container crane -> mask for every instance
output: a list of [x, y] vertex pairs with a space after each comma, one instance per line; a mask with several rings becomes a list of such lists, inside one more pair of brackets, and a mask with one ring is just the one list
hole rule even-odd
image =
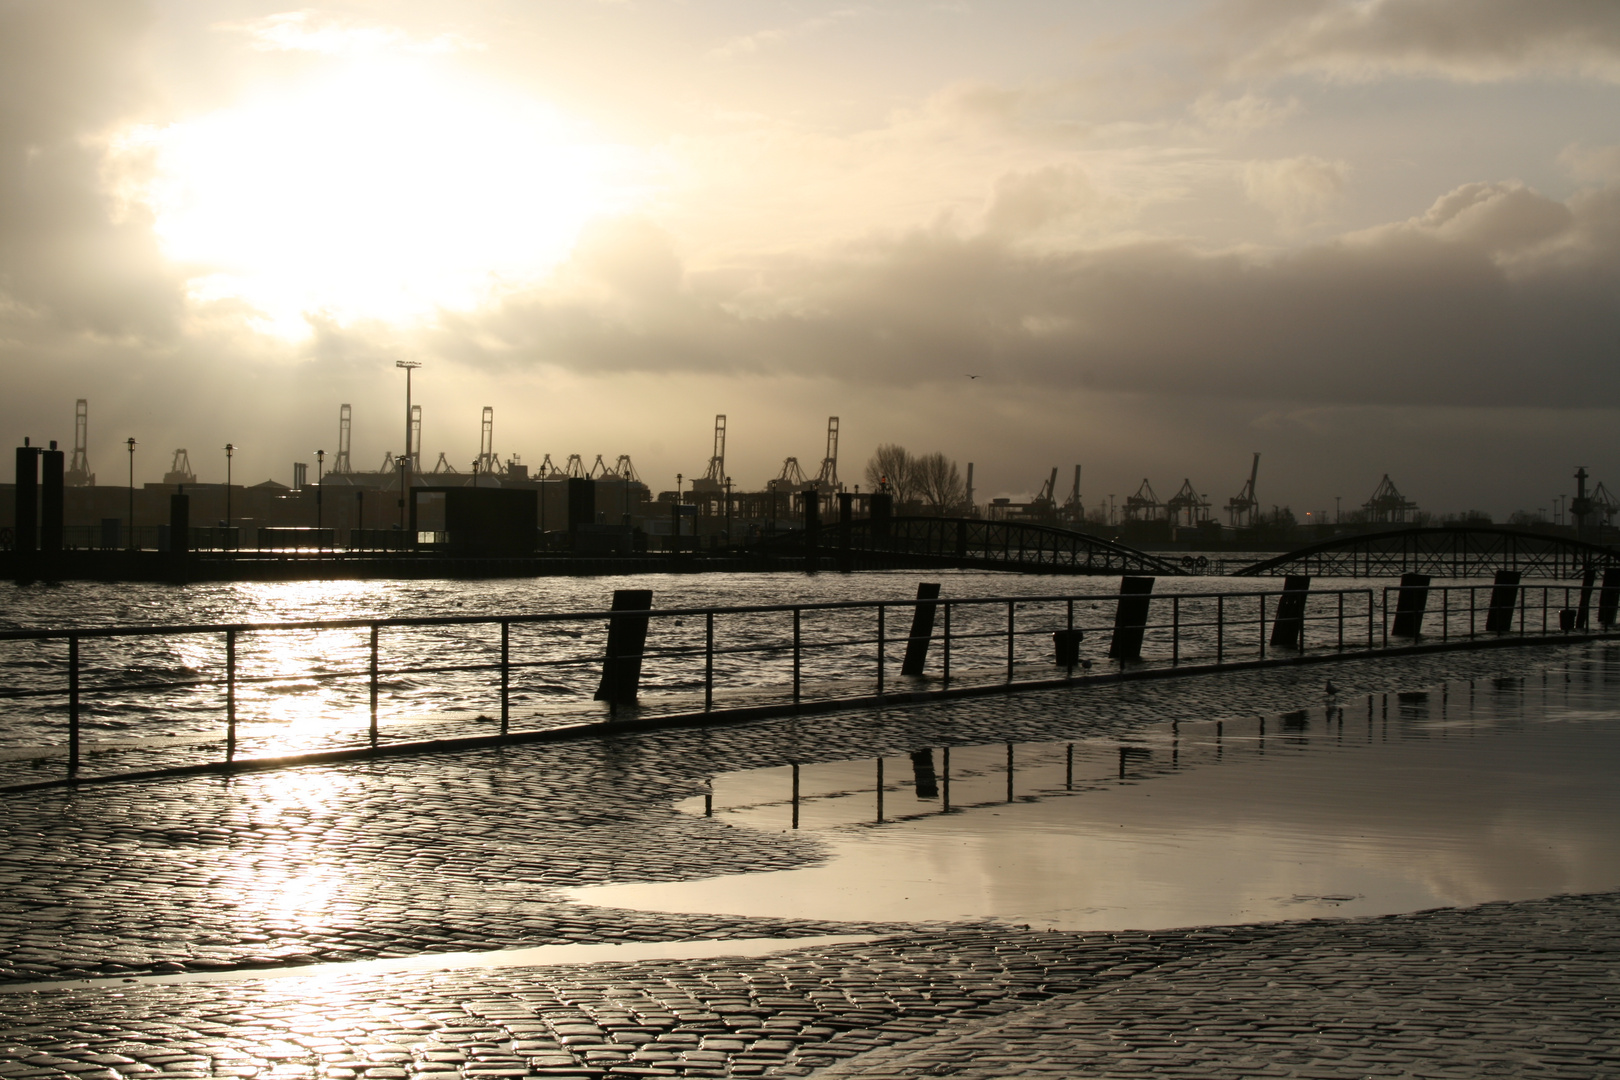
[[350, 451], [351, 445], [352, 410], [350, 404], [340, 404], [340, 428], [337, 452], [331, 473], [346, 474], [352, 471]]
[[87, 399], [77, 399], [75, 409], [75, 438], [73, 451], [69, 466], [64, 475], [64, 483], [68, 486], [94, 486], [96, 477], [89, 470], [87, 455]]
[[1251, 528], [1255, 526], [1258, 506], [1255, 489], [1260, 453], [1254, 452], [1250, 477], [1238, 495], [1228, 501], [1226, 508], [1233, 528]]
[[840, 487], [837, 475], [837, 456], [839, 432], [839, 417], [831, 416], [828, 423], [826, 455], [821, 464], [821, 469], [814, 483], [818, 490], [832, 492], [838, 491]]

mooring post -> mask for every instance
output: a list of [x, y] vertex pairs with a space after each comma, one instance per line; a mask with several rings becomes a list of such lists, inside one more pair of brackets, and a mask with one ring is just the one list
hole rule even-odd
[[1591, 599], [1596, 580], [1596, 568], [1594, 564], [1588, 563], [1583, 572], [1582, 586], [1580, 591], [1576, 624], [1579, 629], [1584, 630], [1589, 629], [1589, 620]]
[[1154, 582], [1155, 578], [1126, 576], [1121, 579], [1120, 591], [1116, 609], [1115, 625], [1108, 653], [1109, 658], [1125, 662], [1140, 660]]
[[652, 591], [645, 589], [614, 590], [611, 611], [628, 613], [610, 616], [603, 675], [593, 699], [616, 705], [632, 705], [636, 703], [649, 617], [645, 614], [627, 614], [631, 612], [643, 613], [651, 609]]
[[820, 490], [808, 490], [801, 493], [803, 511], [805, 572], [814, 573], [818, 568], [818, 553], [820, 518]]
[[939, 583], [919, 583], [911, 630], [901, 671], [903, 676], [919, 676], [923, 674], [936, 616], [937, 601], [941, 587]]
[[1304, 616], [1311, 578], [1305, 575], [1286, 575], [1283, 592], [1278, 601], [1273, 623], [1270, 643], [1272, 647], [1303, 651]]
[[1390, 632], [1393, 636], [1417, 639], [1420, 635], [1422, 622], [1426, 607], [1431, 579], [1429, 575], [1403, 572], [1397, 592], [1397, 610]]
[[1495, 574], [1486, 620], [1486, 633], [1508, 633], [1512, 630], [1516, 605], [1520, 590], [1521, 572], [1516, 570], [1497, 570]]
[[1605, 569], [1599, 596], [1598, 617], [1600, 625], [1605, 627], [1614, 626], [1620, 613], [1620, 567], [1610, 566]]
[[854, 519], [853, 502], [853, 493], [841, 492], [837, 495], [839, 530], [839, 571], [850, 572], [852, 568], [851, 543], [852, 524]]

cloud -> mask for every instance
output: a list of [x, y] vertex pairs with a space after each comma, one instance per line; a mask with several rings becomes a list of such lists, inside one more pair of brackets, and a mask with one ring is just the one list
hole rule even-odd
[[852, 9], [838, 9], [821, 16], [814, 17], [786, 27], [770, 28], [743, 35], [734, 36], [709, 51], [708, 58], [718, 60], [729, 60], [753, 54], [796, 37], [812, 34], [843, 21], [856, 17], [859, 13]]
[[1309, 71], [1345, 79], [1365, 79], [1391, 74], [1435, 76], [1470, 82], [1533, 77], [1588, 78], [1620, 82], [1620, 5], [1604, 0], [1318, 0], [1233, 0], [1221, 9], [1221, 20], [1237, 39], [1260, 43], [1240, 50], [1233, 69], [1246, 75]]
[[1420, 217], [1285, 252], [1201, 252], [1181, 243], [1146, 242], [1067, 252], [1028, 251], [994, 230], [970, 235], [941, 226], [847, 244], [817, 255], [761, 259], [745, 279], [679, 274], [671, 265], [667, 238], [635, 226], [617, 234], [608, 263], [592, 250], [580, 261], [646, 285], [619, 288], [611, 305], [592, 296], [536, 291], [443, 326], [435, 346], [470, 363], [510, 369], [542, 363], [595, 373], [678, 371], [717, 374], [816, 374], [861, 385], [910, 385], [957, 378], [962, 370], [988, 371], [999, 381], [1065, 393], [1082, 391], [1361, 404], [1620, 407], [1620, 372], [1611, 361], [1620, 321], [1620, 188], [1585, 192], [1563, 203], [1513, 184], [1479, 184], [1449, 192]]
[[1049, 224], [1060, 221], [1100, 203], [1101, 197], [1085, 172], [1079, 168], [1054, 165], [1028, 171], [1008, 173], [997, 179], [984, 218], [986, 232], [1003, 236], [1019, 236], [1034, 232]]
[[217, 24], [216, 29], [244, 33], [252, 38], [254, 48], [264, 51], [310, 52], [331, 55], [348, 55], [382, 52], [398, 52], [434, 54], [483, 49], [483, 45], [452, 33], [443, 33], [424, 39], [414, 37], [399, 27], [375, 24], [362, 24], [334, 18], [323, 18], [307, 10], [274, 14], [245, 22]]
[[103, 169], [107, 133], [120, 122], [141, 115], [153, 98], [143, 65], [141, 44], [152, 17], [146, 4], [111, 0], [65, 0], [61, 3], [0, 5], [0, 306], [8, 312], [7, 335], [27, 337], [47, 327], [102, 337], [165, 337], [174, 331], [181, 308], [180, 277], [163, 263], [143, 215], [126, 213], [108, 194]]
[[1318, 220], [1343, 196], [1347, 182], [1348, 165], [1341, 161], [1328, 161], [1308, 155], [1289, 159], [1249, 162], [1242, 173], [1245, 193], [1251, 201], [1273, 213], [1286, 228], [1298, 228]]
[[1571, 144], [1558, 155], [1558, 163], [1576, 180], [1585, 183], [1609, 183], [1620, 182], [1620, 145], [1587, 146], [1579, 144]]
[[1225, 98], [1213, 92], [1206, 92], [1192, 103], [1190, 111], [1206, 127], [1212, 131], [1222, 133], [1243, 133], [1274, 125], [1298, 114], [1303, 107], [1297, 98], [1279, 100], [1251, 93]]

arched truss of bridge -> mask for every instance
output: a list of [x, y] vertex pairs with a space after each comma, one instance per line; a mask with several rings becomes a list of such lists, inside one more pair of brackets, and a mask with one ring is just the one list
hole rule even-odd
[[1584, 541], [1507, 528], [1442, 526], [1403, 529], [1341, 537], [1306, 547], [1236, 570], [1232, 576], [1256, 577], [1301, 574], [1329, 577], [1391, 577], [1410, 572], [1450, 578], [1488, 577], [1498, 570], [1519, 571], [1524, 577], [1564, 580], [1580, 578], [1588, 567], [1601, 570], [1620, 565], [1620, 554], [1611, 548]]
[[[863, 519], [821, 526], [816, 536], [816, 549], [821, 556], [857, 558], [863, 565], [939, 566], [1037, 573], [1106, 575], [1135, 574], [1182, 577], [1188, 571], [1168, 560], [1095, 536], [1033, 523], [933, 517], [897, 517], [886, 520]], [[765, 553], [803, 553], [806, 535], [802, 530], [761, 541], [748, 549]]]

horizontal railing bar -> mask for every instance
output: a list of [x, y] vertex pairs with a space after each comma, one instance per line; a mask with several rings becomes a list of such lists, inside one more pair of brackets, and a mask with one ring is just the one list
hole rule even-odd
[[[625, 617], [626, 612], [601, 611], [593, 612], [538, 612], [502, 615], [364, 617], [298, 622], [193, 624], [128, 627], [91, 627], [68, 629], [17, 629], [0, 631], [0, 640], [40, 640], [76, 637], [181, 636], [232, 631], [239, 633], [285, 632], [396, 627], [518, 624], [581, 621], [599, 621]], [[664, 618], [703, 615], [732, 615], [886, 608], [914, 608], [918, 600], [863, 600], [784, 604], [652, 609], [634, 612], [635, 617]], [[1013, 603], [1056, 603], [1077, 600], [1113, 599], [1115, 594], [1092, 594], [946, 598], [928, 602], [958, 607]], [[1278, 596], [1280, 591], [1253, 591], [1239, 593], [1185, 594], [1203, 599]], [[1370, 594], [1371, 588], [1318, 591], [1313, 596]], [[1149, 599], [1165, 600], [1182, 594], [1160, 594]]]

